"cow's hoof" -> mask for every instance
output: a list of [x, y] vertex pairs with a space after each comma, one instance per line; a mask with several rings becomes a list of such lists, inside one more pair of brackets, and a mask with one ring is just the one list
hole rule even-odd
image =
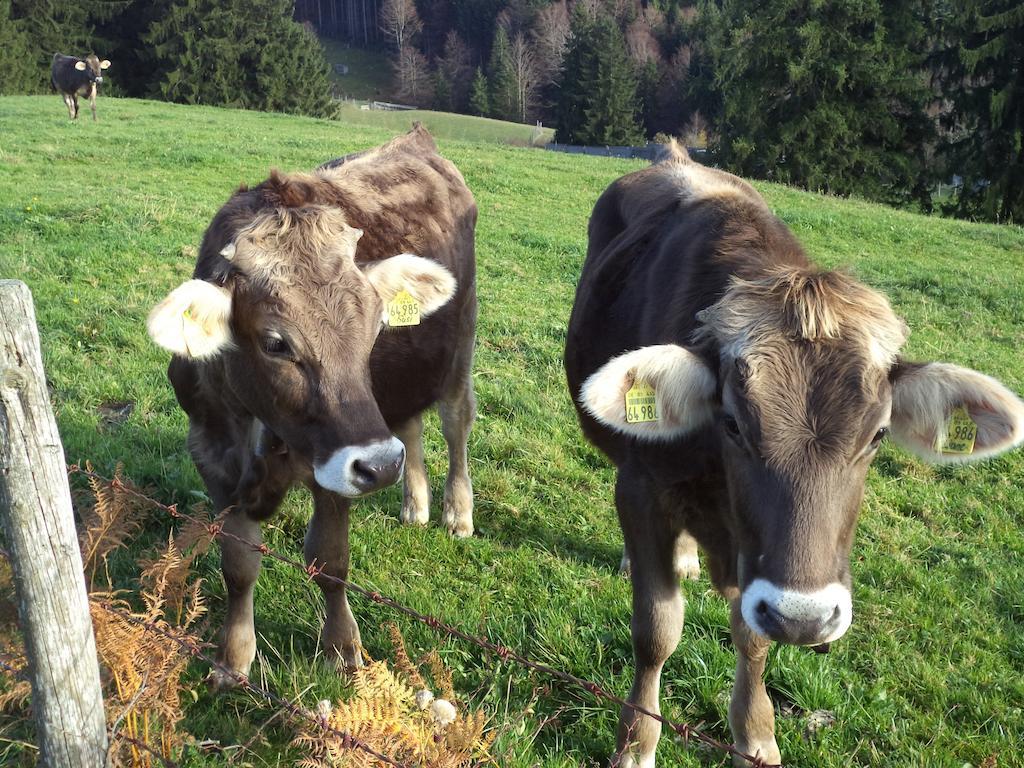
[[429, 521], [429, 508], [418, 509], [411, 505], [407, 506], [403, 505], [399, 518], [403, 524], [427, 525]]
[[241, 682], [239, 678], [240, 673], [232, 674], [225, 669], [212, 668], [206, 678], [206, 683], [210, 691], [214, 693], [219, 693], [231, 690], [240, 686]]
[[[773, 736], [769, 742], [754, 742], [748, 745], [736, 744], [736, 749], [751, 756], [760, 758], [764, 765], [782, 765], [781, 753]], [[732, 761], [734, 768], [750, 768], [751, 762], [737, 755], [733, 755]]]
[[448, 532], [455, 538], [467, 538], [472, 536], [474, 532], [474, 528], [472, 518], [472, 513], [460, 513], [455, 511], [446, 504], [442, 518], [442, 523]]
[[626, 579], [631, 579], [631, 562], [628, 555], [624, 552], [621, 559], [619, 567], [619, 574]]
[[364, 662], [359, 645], [354, 645], [332, 654], [332, 662], [336, 671], [342, 674], [350, 674], [364, 666]]
[[688, 554], [677, 557], [674, 563], [674, 568], [677, 578], [688, 580], [697, 580], [700, 576], [700, 566], [698, 556]]

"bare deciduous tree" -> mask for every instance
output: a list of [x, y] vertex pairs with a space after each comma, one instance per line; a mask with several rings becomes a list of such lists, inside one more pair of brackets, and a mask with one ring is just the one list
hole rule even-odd
[[640, 66], [650, 61], [657, 63], [661, 61], [661, 52], [659, 43], [653, 31], [646, 18], [638, 17], [627, 27], [626, 34], [627, 48], [631, 58]]
[[535, 103], [536, 96], [539, 85], [535, 58], [532, 48], [523, 34], [519, 33], [514, 38], [510, 48], [511, 66], [515, 87], [517, 116], [520, 122], [525, 122]]
[[565, 51], [570, 28], [570, 17], [565, 0], [561, 0], [543, 8], [538, 12], [533, 32], [533, 46], [537, 80], [540, 85], [548, 85], [557, 81]]
[[397, 58], [394, 64], [396, 79], [396, 94], [400, 100], [416, 105], [429, 102], [432, 97], [430, 72], [427, 60], [420, 52], [409, 44], [399, 50]]
[[422, 30], [423, 25], [418, 15], [414, 0], [384, 0], [380, 13], [381, 27], [385, 34], [391, 38], [399, 52], [411, 43], [412, 38]]
[[455, 30], [449, 30], [444, 43], [443, 54], [436, 62], [438, 72], [448, 83], [451, 90], [451, 96], [452, 104], [458, 109], [465, 106], [468, 98], [472, 69], [470, 65], [470, 51]]

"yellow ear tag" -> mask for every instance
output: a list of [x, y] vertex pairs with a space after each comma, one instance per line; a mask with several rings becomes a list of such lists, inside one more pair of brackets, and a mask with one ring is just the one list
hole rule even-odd
[[945, 442], [941, 444], [937, 439], [935, 447], [936, 451], [946, 455], [969, 455], [973, 453], [978, 430], [977, 426], [964, 407], [959, 406], [952, 411], [947, 427], [947, 436]]
[[195, 319], [192, 310], [191, 305], [185, 308], [183, 312], [183, 317], [190, 320]]
[[414, 326], [420, 324], [420, 303], [407, 291], [402, 288], [387, 305], [388, 317], [388, 326], [395, 327]]
[[626, 423], [633, 423], [656, 422], [659, 418], [654, 390], [647, 382], [637, 379], [625, 394], [625, 401]]

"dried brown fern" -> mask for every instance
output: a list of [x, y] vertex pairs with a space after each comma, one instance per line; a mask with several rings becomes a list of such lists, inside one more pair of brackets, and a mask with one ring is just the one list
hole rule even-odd
[[[193, 561], [209, 549], [213, 539], [204, 520], [189, 521], [158, 554], [141, 562], [141, 610], [134, 610], [124, 593], [114, 592], [104, 567], [106, 589], [97, 589], [96, 582], [110, 554], [123, 546], [140, 529], [148, 503], [122, 475], [119, 465], [110, 484], [89, 475], [92, 503], [78, 505], [83, 525], [79, 538], [87, 580], [96, 645], [101, 666], [106, 714], [111, 728], [110, 766], [152, 767], [155, 759], [154, 754], [118, 736], [129, 736], [169, 760], [189, 737], [176, 729], [183, 716], [180, 704], [181, 678], [190, 659], [167, 634], [197, 646], [199, 642], [191, 633], [205, 612], [200, 579], [191, 579]], [[23, 670], [25, 663], [21, 642], [12, 622], [0, 622], [0, 661], [15, 670]], [[30, 691], [28, 683], [9, 672], [0, 676], [0, 708], [24, 705]], [[12, 612], [5, 598], [10, 589], [9, 563], [0, 557], [0, 618]], [[158, 628], [159, 632], [146, 631], [145, 624]]]
[[[139, 530], [141, 518], [146, 508], [145, 502], [132, 492], [137, 490], [121, 476], [122, 466], [118, 463], [114, 475], [116, 483], [104, 483], [90, 475], [89, 481], [94, 503], [81, 509], [82, 527], [79, 541], [83, 562], [83, 568], [90, 588], [94, 585], [99, 565], [105, 564], [110, 553], [124, 545], [125, 541]], [[87, 463], [87, 470], [92, 473], [92, 465]]]
[[[482, 712], [461, 711], [452, 703], [454, 697], [435, 699], [418, 667], [410, 659], [397, 626], [389, 624], [387, 628], [394, 645], [396, 660], [392, 669], [383, 661], [373, 661], [355, 672], [353, 678], [354, 695], [350, 700], [322, 708], [318, 716], [333, 730], [351, 735], [378, 752], [389, 756], [398, 762], [430, 768], [465, 768], [492, 762], [488, 751], [494, 736], [486, 731], [487, 716]], [[299, 764], [308, 768], [379, 768], [383, 763], [363, 750], [343, 747], [335, 736], [302, 721], [294, 743], [309, 753]], [[451, 686], [451, 674], [435, 652], [427, 656], [434, 681]]]

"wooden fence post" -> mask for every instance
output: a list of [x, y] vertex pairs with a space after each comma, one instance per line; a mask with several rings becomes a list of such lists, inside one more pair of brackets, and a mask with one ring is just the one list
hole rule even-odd
[[106, 762], [107, 736], [96, 651], [81, 558], [74, 521], [64, 453], [50, 403], [43, 368], [31, 294], [24, 282], [0, 279], [0, 523], [11, 558], [30, 671], [40, 753], [40, 765], [50, 768], [101, 768]]

